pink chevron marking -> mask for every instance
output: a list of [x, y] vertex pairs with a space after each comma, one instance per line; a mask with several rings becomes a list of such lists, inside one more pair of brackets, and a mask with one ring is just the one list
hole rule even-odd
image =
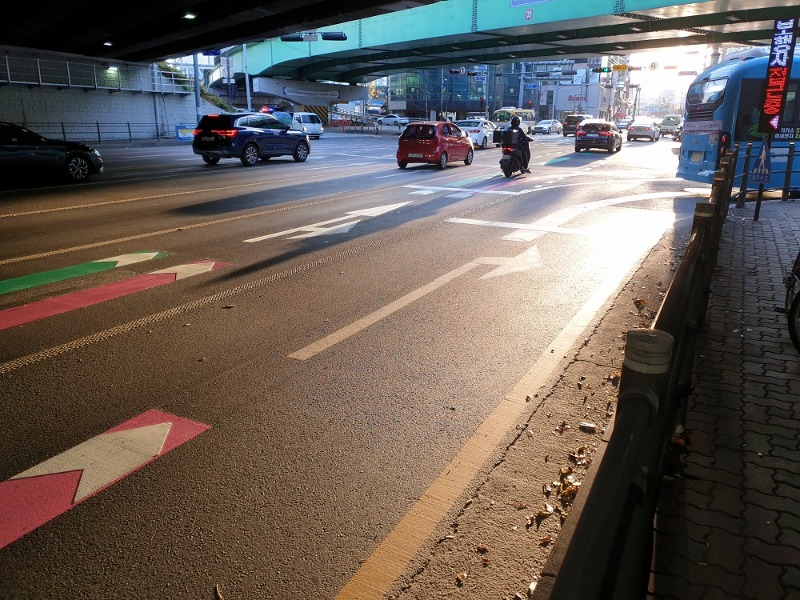
[[[112, 485], [137, 470], [210, 428], [210, 426], [156, 410], [150, 410], [112, 428], [80, 445], [84, 452], [67, 451], [54, 458], [70, 457], [57, 463], [61, 471], [52, 470], [48, 461], [0, 483], [0, 549], [65, 512], [77, 504]], [[98, 474], [89, 472], [89, 466], [92, 462], [91, 448], [98, 448], [113, 441], [119, 432], [129, 432], [135, 436], [137, 428], [143, 430], [153, 426], [168, 426], [168, 432], [155, 456], [151, 458], [143, 456], [141, 462], [116, 478], [101, 481], [97, 488], [91, 488], [92, 492], [79, 500], [73, 501], [85, 475], [93, 475], [96, 483]], [[89, 443], [105, 438], [102, 445], [92, 447]], [[31, 471], [38, 474], [26, 476]]]

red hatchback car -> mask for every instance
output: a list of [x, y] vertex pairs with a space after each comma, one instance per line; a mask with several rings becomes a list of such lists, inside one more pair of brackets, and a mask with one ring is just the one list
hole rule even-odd
[[410, 163], [436, 164], [440, 169], [445, 169], [449, 162], [463, 161], [467, 166], [472, 163], [474, 155], [472, 143], [468, 135], [453, 123], [438, 121], [422, 121], [408, 124], [400, 137], [398, 150], [396, 155], [398, 167], [405, 168]]

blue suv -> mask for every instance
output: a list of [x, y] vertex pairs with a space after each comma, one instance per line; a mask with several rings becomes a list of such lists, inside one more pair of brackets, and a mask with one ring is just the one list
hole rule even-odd
[[217, 164], [221, 158], [238, 158], [244, 166], [253, 166], [260, 160], [266, 160], [276, 156], [291, 155], [296, 162], [305, 162], [310, 152], [310, 143], [308, 135], [293, 130], [273, 116], [265, 113], [220, 113], [204, 115], [194, 131], [193, 152], [201, 156], [205, 163], [211, 165]]

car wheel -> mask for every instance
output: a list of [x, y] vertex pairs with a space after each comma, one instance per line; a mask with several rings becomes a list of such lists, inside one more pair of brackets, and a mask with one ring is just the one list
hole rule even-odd
[[482, 141], [480, 148], [483, 150], [487, 149], [488, 145], [488, 138], [485, 136]]
[[616, 145], [615, 141], [612, 139], [607, 150], [608, 153], [612, 153], [615, 151]]
[[474, 154], [473, 150], [471, 149], [470, 149], [467, 154], [464, 161], [465, 165], [469, 165], [473, 162]]
[[66, 171], [69, 179], [74, 182], [82, 182], [88, 179], [90, 174], [90, 167], [87, 160], [84, 156], [77, 154], [68, 156], [66, 163]]
[[565, 132], [563, 132], [563, 137], [567, 137], [568, 134]]
[[207, 155], [202, 155], [202, 158], [205, 163], [209, 165], [214, 165], [218, 163], [220, 159], [221, 158]]
[[293, 153], [293, 158], [295, 162], [302, 162], [306, 161], [309, 153], [309, 149], [306, 143], [301, 141], [296, 146]]
[[576, 153], [577, 153], [581, 152], [582, 149], [580, 147], [576, 146], [575, 145], [575, 149], [574, 149]]
[[448, 161], [448, 157], [446, 152], [443, 152], [440, 157], [440, 158], [438, 162], [438, 167], [440, 170], [444, 170], [447, 166]]
[[242, 164], [247, 167], [257, 164], [259, 159], [259, 155], [258, 146], [254, 143], [247, 143], [243, 149], [243, 152], [240, 160]]
[[398, 167], [402, 169], [404, 169], [406, 168], [408, 163], [404, 161], [397, 161]]
[[632, 141], [634, 138], [630, 136], [627, 136], [626, 141]]

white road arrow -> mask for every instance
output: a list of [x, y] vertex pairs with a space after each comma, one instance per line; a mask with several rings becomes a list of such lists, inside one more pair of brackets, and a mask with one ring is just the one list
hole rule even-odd
[[[295, 233], [301, 232], [301, 235], [294, 236], [289, 239], [296, 239], [313, 237], [321, 235], [333, 235], [346, 233], [351, 228], [361, 220], [359, 219], [352, 221], [353, 217], [365, 217], [369, 218], [381, 215], [397, 209], [411, 202], [404, 202], [396, 204], [380, 206], [361, 210], [350, 211], [344, 216], [317, 223], [278, 232], [244, 240], [247, 243], [252, 243], [274, 238], [288, 236]], [[332, 227], [328, 227], [335, 223], [340, 225]], [[341, 222], [351, 220], [348, 224]]]
[[492, 264], [499, 266], [480, 278], [483, 279], [531, 270], [540, 265], [540, 254], [537, 246], [533, 246], [524, 252], [516, 256], [510, 257], [482, 257], [475, 261], [484, 264]]
[[171, 423], [167, 422], [126, 430], [103, 434], [90, 439], [11, 478], [20, 479], [81, 470], [81, 479], [72, 502], [76, 503], [157, 457], [171, 428]]

